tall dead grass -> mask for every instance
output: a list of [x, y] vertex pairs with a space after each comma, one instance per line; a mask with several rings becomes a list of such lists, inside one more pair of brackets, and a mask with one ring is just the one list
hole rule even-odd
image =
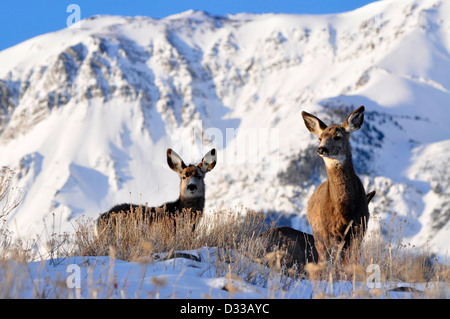
[[[380, 268], [380, 282], [434, 283], [443, 282], [448, 286], [450, 282], [450, 272], [448, 264], [440, 262], [425, 248], [418, 249], [412, 245], [403, 243], [403, 232], [408, 223], [397, 215], [387, 224], [375, 217], [372, 222], [379, 224], [374, 231], [355, 237], [356, 245], [343, 252], [345, 258], [339, 258], [322, 264], [294, 265], [288, 268], [286, 260], [289, 254], [289, 247], [275, 247], [268, 249], [265, 239], [261, 235], [268, 226], [264, 214], [239, 208], [226, 211], [216, 211], [192, 218], [191, 214], [178, 214], [173, 219], [166, 216], [163, 212], [153, 219], [152, 223], [147, 222], [142, 214], [143, 208], [132, 214], [114, 216], [111, 221], [97, 237], [94, 233], [95, 221], [89, 218], [81, 218], [73, 223], [73, 233], [56, 234], [52, 228], [47, 235], [31, 239], [13, 239], [9, 230], [1, 223], [0, 232], [0, 296], [7, 298], [20, 298], [23, 294], [24, 281], [19, 280], [18, 269], [23, 269], [22, 275], [27, 278], [27, 263], [34, 260], [45, 259], [58, 263], [66, 257], [75, 256], [103, 256], [108, 255], [121, 260], [151, 263], [157, 260], [181, 257], [199, 260], [189, 252], [206, 247], [217, 247], [216, 254], [211, 260], [211, 269], [214, 269], [214, 276], [243, 280], [251, 284], [270, 287], [270, 292], [283, 291], [303, 279], [314, 279], [319, 285], [317, 296], [328, 296], [324, 287], [319, 284], [324, 283], [327, 288], [337, 282], [353, 283], [353, 294], [342, 297], [368, 297], [366, 290], [357, 290], [356, 283], [368, 283], [372, 273], [368, 270], [372, 264]], [[3, 169], [2, 174], [10, 176], [1, 180], [8, 187], [0, 189], [0, 195], [12, 196], [11, 190], [5, 191], [11, 184], [11, 172]], [[12, 198], [3, 202], [5, 206], [0, 212], [11, 212], [17, 203], [17, 199]], [[45, 296], [47, 291], [35, 288], [35, 296]], [[231, 293], [235, 290], [231, 284], [223, 288]], [[442, 296], [442, 292], [437, 291], [427, 297]], [[35, 247], [39, 245], [44, 248], [36, 251]]]
[[7, 227], [6, 223], [9, 216], [14, 209], [20, 204], [22, 197], [22, 193], [21, 189], [13, 185], [14, 171], [6, 167], [2, 167], [0, 171], [0, 260], [6, 259], [6, 258], [18, 260], [23, 260], [29, 258], [29, 250], [23, 249], [24, 245], [22, 241], [14, 240], [11, 232]]
[[[277, 247], [272, 250], [268, 250], [261, 235], [267, 227], [264, 214], [240, 210], [214, 212], [194, 221], [186, 215], [180, 214], [175, 217], [176, 229], [172, 220], [163, 217], [150, 224], [142, 223], [139, 214], [115, 221], [107, 232], [98, 237], [92, 235], [93, 222], [79, 224], [75, 238], [74, 246], [78, 248], [74, 253], [78, 255], [106, 255], [113, 249], [117, 258], [130, 261], [140, 261], [151, 262], [156, 259], [180, 257], [191, 258], [184, 252], [205, 247], [218, 247], [218, 254], [214, 262], [215, 275], [218, 277], [227, 276], [231, 273], [253, 284], [268, 285], [272, 278], [278, 278], [280, 288], [285, 289], [294, 281], [290, 279], [313, 279], [330, 283], [343, 281], [367, 283], [372, 273], [369, 269], [372, 264], [380, 268], [380, 282], [394, 282], [422, 283], [442, 281], [450, 283], [449, 268], [446, 264], [441, 263], [425, 248], [420, 249], [402, 242], [405, 221], [395, 215], [387, 226], [376, 218], [371, 222], [379, 223], [375, 230], [365, 235], [356, 235], [354, 239], [356, 243], [343, 253], [343, 257], [321, 264], [309, 264], [305, 267], [297, 265], [287, 269], [285, 259], [289, 253], [289, 247]], [[192, 233], [193, 221], [197, 224]], [[384, 231], [388, 236], [381, 236]]]
[[98, 236], [94, 236], [95, 221], [86, 219], [82, 219], [78, 221], [75, 227], [74, 245], [77, 249], [73, 254], [96, 256], [107, 255], [111, 249], [115, 250], [116, 258], [128, 261], [147, 259], [156, 254], [197, 249], [204, 247], [216, 247], [227, 250], [240, 250], [250, 238], [256, 238], [266, 226], [264, 214], [252, 212], [221, 211], [194, 217], [189, 213], [182, 212], [173, 217], [169, 217], [163, 211], [155, 215], [150, 223], [140, 209], [128, 215], [118, 214], [112, 215], [111, 219], [98, 225]]
[[[327, 287], [337, 282], [352, 282], [355, 288], [357, 282], [366, 284], [385, 283], [391, 283], [394, 290], [397, 283], [417, 284], [424, 288], [427, 284], [441, 282], [448, 286], [450, 282], [449, 267], [445, 260], [440, 262], [427, 247], [418, 248], [409, 243], [405, 244], [403, 234], [407, 221], [394, 213], [392, 218], [387, 226], [381, 219], [375, 217], [372, 221], [378, 225], [365, 235], [359, 234], [354, 235], [354, 244], [344, 251], [334, 253], [338, 255], [342, 252], [342, 258], [336, 258], [332, 261], [318, 264], [308, 264], [306, 268], [309, 278], [325, 282]], [[366, 289], [354, 289], [352, 297], [372, 297]], [[426, 291], [429, 297], [438, 297], [445, 296], [440, 289]], [[381, 293], [380, 290], [374, 289], [372, 293]], [[375, 267], [378, 273], [375, 274]]]

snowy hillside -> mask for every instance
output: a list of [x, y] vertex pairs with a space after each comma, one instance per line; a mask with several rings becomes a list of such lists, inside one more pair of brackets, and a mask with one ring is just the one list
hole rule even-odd
[[[10, 292], [2, 290], [2, 298], [66, 299], [71, 298], [94, 299], [158, 299], [157, 308], [162, 308], [162, 299], [198, 299], [205, 303], [206, 299], [222, 300], [239, 299], [265, 299], [266, 311], [279, 314], [289, 309], [290, 303], [283, 303], [277, 307], [273, 300], [328, 298], [381, 298], [386, 299], [435, 298], [448, 299], [450, 295], [445, 283], [408, 283], [384, 282], [379, 289], [371, 289], [365, 283], [348, 281], [329, 282], [325, 281], [297, 280], [284, 277], [276, 273], [268, 273], [266, 278], [256, 278], [249, 282], [238, 276], [231, 276], [216, 268], [214, 262], [219, 256], [216, 248], [205, 248], [189, 252], [199, 260], [180, 258], [155, 261], [151, 263], [128, 262], [107, 257], [73, 257], [65, 259], [56, 259], [29, 263], [26, 270], [19, 264], [5, 263], [0, 267], [0, 271], [8, 271], [14, 278], [18, 287]], [[175, 301], [164, 309], [175, 314], [182, 312], [182, 307]], [[224, 309], [223, 304], [221, 308], [216, 307], [216, 314], [227, 311], [231, 313], [231, 309]], [[400, 288], [407, 287], [406, 291]], [[239, 302], [249, 303], [245, 300]]]
[[24, 200], [8, 221], [23, 234], [41, 232], [44, 224], [59, 231], [72, 229], [70, 221], [82, 215], [94, 217], [117, 203], [131, 201], [158, 205], [179, 195], [179, 178], [166, 166], [165, 151], [170, 146], [188, 162], [197, 163], [213, 146], [218, 149], [219, 163], [206, 178], [206, 207], [208, 211], [242, 206], [285, 216], [294, 228], [309, 231], [306, 216], [306, 203], [317, 185], [326, 178], [315, 150], [319, 143], [305, 127], [300, 115], [302, 110], [317, 114], [328, 123], [341, 120], [355, 107], [366, 105], [364, 129], [354, 133], [351, 141], [356, 169], [368, 191], [376, 190], [377, 194], [369, 210], [388, 224], [394, 212], [406, 220], [405, 242], [430, 246], [435, 253], [447, 255], [450, 236], [450, 172], [447, 164], [450, 159], [450, 20], [450, 2], [442, 0], [387, 0], [374, 3], [354, 11], [335, 15], [242, 14], [216, 17], [203, 12], [189, 11], [160, 20], [144, 17], [95, 16], [81, 21], [75, 27], [40, 36], [0, 52], [0, 164], [16, 171], [17, 184], [23, 188]]

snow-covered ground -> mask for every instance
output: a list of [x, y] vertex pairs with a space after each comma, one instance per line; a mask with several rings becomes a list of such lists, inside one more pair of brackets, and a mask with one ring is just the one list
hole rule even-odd
[[[218, 164], [206, 178], [206, 212], [243, 207], [272, 214], [282, 222], [302, 231], [310, 231], [305, 210], [308, 199], [325, 176], [304, 169], [317, 158], [314, 149], [319, 145], [305, 127], [300, 116], [302, 110], [316, 114], [329, 124], [360, 105], [367, 107], [362, 130], [354, 133], [351, 140], [355, 167], [367, 191], [378, 192], [369, 207], [372, 216], [388, 224], [395, 214], [405, 220], [404, 243], [424, 247], [446, 260], [450, 241], [450, 177], [447, 163], [450, 156], [450, 75], [450, 2], [442, 0], [388, 0], [376, 2], [351, 12], [329, 15], [240, 14], [218, 17], [199, 11], [187, 11], [161, 20], [143, 17], [97, 16], [80, 21], [78, 27], [42, 35], [0, 52], [0, 164], [16, 171], [15, 184], [23, 190], [23, 202], [10, 216], [7, 227], [23, 238], [43, 233], [45, 227], [60, 233], [73, 230], [73, 220], [85, 216], [94, 218], [116, 204], [130, 201], [155, 205], [176, 199], [179, 193], [179, 178], [166, 166], [166, 148], [173, 148], [188, 163], [197, 163], [211, 147], [218, 148]], [[226, 278], [209, 276], [205, 262], [178, 261], [155, 262], [147, 268], [160, 277], [159, 269], [194, 264], [167, 277], [167, 285], [159, 289], [167, 297], [176, 291], [179, 296], [188, 295], [190, 290], [181, 286], [192, 279], [200, 288], [192, 288], [192, 295], [227, 296], [220, 286]], [[115, 261], [114, 269], [136, 268], [132, 277], [149, 291], [155, 291], [150, 278], [139, 276], [138, 265]], [[285, 294], [297, 297], [311, 296], [314, 284], [302, 280]], [[270, 289], [241, 283], [249, 298], [271, 294]], [[50, 273], [65, 273], [65, 266], [57, 266]], [[126, 278], [127, 271], [121, 269], [117, 276]], [[29, 267], [38, 272], [39, 262]], [[109, 261], [101, 258], [97, 261], [106, 265]], [[129, 293], [144, 293], [132, 288]], [[199, 277], [197, 269], [205, 270]]]
[[[2, 289], [3, 297], [24, 298], [148, 298], [175, 299], [204, 299], [208, 298], [221, 299], [306, 299], [322, 297], [335, 298], [449, 298], [450, 294], [446, 282], [423, 283], [379, 282], [371, 279], [367, 282], [337, 281], [332, 282], [294, 279], [283, 277], [267, 269], [264, 277], [256, 278], [251, 282], [244, 280], [244, 275], [240, 276], [215, 268], [217, 248], [204, 248], [187, 252], [198, 259], [176, 258], [148, 263], [128, 262], [102, 257], [75, 257], [22, 264], [6, 263], [0, 268], [2, 272], [14, 277], [12, 290]], [[257, 263], [253, 267], [263, 267]], [[398, 287], [410, 287], [402, 289]]]

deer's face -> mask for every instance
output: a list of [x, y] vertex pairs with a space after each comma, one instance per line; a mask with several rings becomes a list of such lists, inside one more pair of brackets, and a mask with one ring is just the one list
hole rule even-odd
[[182, 171], [179, 175], [181, 179], [180, 192], [181, 190], [181, 196], [186, 198], [195, 197], [200, 197], [204, 196], [205, 192], [204, 178], [205, 176], [204, 172], [197, 166], [193, 165], [189, 165], [184, 169]]
[[181, 179], [180, 190], [180, 196], [183, 198], [190, 198], [203, 197], [205, 194], [205, 187], [204, 180], [206, 173], [212, 170], [216, 163], [216, 150], [214, 149], [207, 153], [202, 160], [200, 164], [186, 166], [180, 156], [170, 149], [167, 149], [167, 159], [169, 167], [173, 170], [178, 173]]
[[320, 144], [317, 151], [320, 156], [324, 158], [328, 158], [337, 160], [340, 162], [344, 162], [347, 154], [350, 152], [348, 138], [349, 140], [349, 135], [342, 127], [335, 125], [328, 127], [319, 134], [319, 138]]
[[334, 125], [328, 126], [318, 118], [306, 112], [301, 112], [306, 126], [310, 132], [318, 136], [320, 143], [317, 152], [325, 161], [326, 165], [333, 163], [344, 163], [351, 154], [349, 139], [351, 133], [359, 129], [363, 123], [364, 117], [364, 107], [362, 106], [351, 113], [342, 125]]

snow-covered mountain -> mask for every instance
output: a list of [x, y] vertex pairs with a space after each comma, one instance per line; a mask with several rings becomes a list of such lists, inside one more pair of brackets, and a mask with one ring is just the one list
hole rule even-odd
[[367, 106], [363, 129], [354, 133], [351, 141], [356, 169], [368, 191], [376, 190], [377, 194], [370, 206], [371, 213], [389, 224], [394, 212], [406, 221], [404, 232], [406, 242], [430, 246], [434, 252], [446, 255], [450, 241], [450, 111], [450, 2], [443, 0], [386, 0], [376, 2], [351, 12], [329, 15], [240, 14], [218, 17], [197, 11], [189, 11], [160, 20], [144, 17], [97, 16], [85, 19], [70, 28], [39, 36], [0, 52], [0, 164], [16, 171], [16, 178], [24, 193], [23, 201], [10, 218], [9, 224], [23, 234], [42, 231], [44, 225], [57, 231], [72, 230], [70, 221], [82, 215], [96, 217], [116, 203], [131, 201], [158, 205], [179, 195], [179, 178], [166, 165], [165, 151], [170, 146], [188, 162], [198, 162], [210, 148], [217, 147], [219, 163], [206, 177], [206, 210], [246, 208], [284, 215], [294, 228], [310, 231], [306, 216], [306, 203], [317, 185], [325, 178], [321, 161], [314, 151], [318, 143], [305, 127], [300, 114], [302, 110], [317, 114], [329, 123], [343, 120], [350, 111], [360, 105]]

